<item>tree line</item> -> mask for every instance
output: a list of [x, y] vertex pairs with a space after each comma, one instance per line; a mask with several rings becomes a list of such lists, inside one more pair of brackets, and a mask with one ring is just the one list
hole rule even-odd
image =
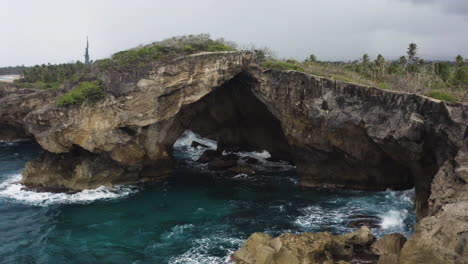
[[23, 66], [16, 66], [0, 67], [0, 75], [19, 75], [29, 67], [25, 67], [27, 66], [21, 65]]

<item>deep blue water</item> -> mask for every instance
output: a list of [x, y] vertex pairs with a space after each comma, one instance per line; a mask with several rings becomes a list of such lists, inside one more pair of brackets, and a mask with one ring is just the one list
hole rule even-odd
[[[11, 143], [0, 143], [0, 263], [181, 263], [185, 264], [226, 263], [229, 254], [239, 248], [247, 237], [254, 232], [265, 232], [272, 235], [288, 232], [296, 233], [326, 231], [338, 234], [355, 230], [345, 226], [357, 215], [379, 216], [381, 227], [372, 229], [376, 235], [398, 232], [410, 235], [415, 221], [411, 199], [414, 191], [393, 192], [373, 192], [315, 189], [303, 189], [297, 186], [293, 168], [284, 164], [274, 164], [260, 163], [264, 172], [255, 176], [238, 175], [232, 179], [204, 172], [202, 167], [195, 170], [187, 170], [194, 164], [190, 161], [203, 151], [187, 147], [193, 137], [189, 135], [176, 145], [175, 154], [181, 160], [179, 172], [168, 182], [141, 186], [129, 186], [112, 189], [102, 188], [70, 195], [63, 194], [37, 193], [21, 190], [21, 185], [14, 183], [21, 178], [20, 173], [27, 161], [35, 157], [41, 148], [31, 142]], [[266, 153], [252, 154], [261, 158]]]

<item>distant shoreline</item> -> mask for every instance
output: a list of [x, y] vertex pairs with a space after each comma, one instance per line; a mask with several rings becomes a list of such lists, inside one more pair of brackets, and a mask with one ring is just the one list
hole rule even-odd
[[6, 82], [11, 83], [15, 80], [20, 78], [20, 75], [0, 75], [0, 82]]

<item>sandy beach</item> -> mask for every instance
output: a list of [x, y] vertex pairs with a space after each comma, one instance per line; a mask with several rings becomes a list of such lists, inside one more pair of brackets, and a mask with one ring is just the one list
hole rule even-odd
[[14, 81], [15, 80], [20, 78], [20, 75], [0, 75], [0, 82], [8, 82], [10, 83]]

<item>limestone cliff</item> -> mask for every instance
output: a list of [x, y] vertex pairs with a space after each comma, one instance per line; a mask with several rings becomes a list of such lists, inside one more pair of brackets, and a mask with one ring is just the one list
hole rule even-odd
[[[79, 190], [101, 186], [161, 179], [169, 175], [173, 164], [171, 153], [172, 145], [186, 128], [218, 140], [220, 149], [266, 149], [279, 158], [292, 160], [296, 165], [303, 186], [324, 186], [375, 190], [416, 188], [416, 212], [420, 220], [416, 233], [405, 245], [401, 254], [401, 263], [415, 263], [424, 258], [438, 260], [436, 255], [451, 263], [462, 263], [466, 257], [467, 221], [468, 183], [468, 113], [466, 104], [444, 102], [416, 95], [393, 92], [331, 80], [293, 71], [264, 70], [252, 64], [252, 54], [239, 52], [221, 52], [196, 54], [168, 62], [150, 64], [137, 74], [122, 72], [110, 72], [97, 76], [106, 92], [106, 98], [93, 105], [57, 107], [55, 103], [56, 97], [74, 86], [70, 85], [54, 91], [35, 91], [0, 88], [0, 136], [11, 140], [17, 132], [19, 137], [32, 136], [46, 150], [37, 160], [27, 163], [22, 182], [29, 187]], [[443, 228], [448, 220], [453, 228]]]

